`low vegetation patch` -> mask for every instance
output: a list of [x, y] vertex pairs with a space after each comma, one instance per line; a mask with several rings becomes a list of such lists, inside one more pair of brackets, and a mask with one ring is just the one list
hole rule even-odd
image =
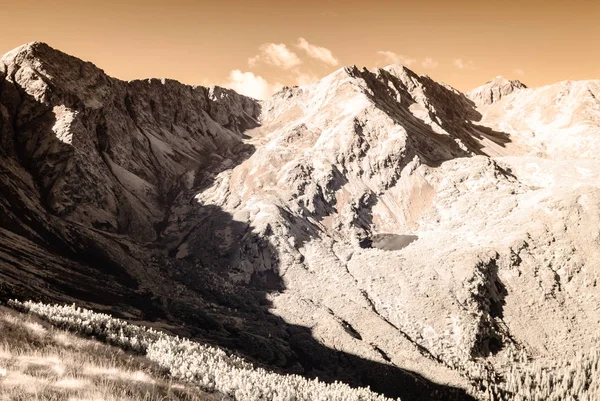
[[[0, 380], [0, 401], [33, 399], [54, 400], [152, 400], [323, 401], [385, 401], [389, 399], [366, 388], [352, 388], [340, 382], [328, 383], [307, 379], [297, 375], [281, 375], [256, 367], [239, 357], [227, 353], [219, 348], [205, 345], [148, 328], [134, 325], [120, 319], [74, 306], [47, 305], [42, 303], [10, 301], [9, 306], [42, 318], [58, 328], [54, 328], [31, 317], [27, 319], [8, 309], [0, 309]], [[505, 370], [478, 380], [479, 385], [471, 390], [478, 398], [493, 401], [561, 401], [565, 400], [594, 401], [600, 399], [600, 350], [596, 349], [551, 359], [530, 360], [524, 353], [513, 355]], [[95, 337], [119, 348], [73, 335], [62, 329]], [[476, 363], [481, 371], [476, 376], [482, 377], [483, 366]], [[122, 350], [134, 351], [137, 356]]]
[[[470, 392], [482, 400], [499, 401], [600, 401], [600, 349], [595, 345], [584, 351], [557, 353], [552, 356], [532, 358], [523, 350], [506, 354], [505, 359], [500, 368], [496, 366], [495, 370], [483, 360], [472, 361], [464, 370], [472, 381], [473, 385]], [[600, 343], [597, 339], [591, 342], [597, 345]]]
[[[165, 370], [174, 379], [188, 382], [197, 385], [207, 392], [219, 392], [225, 400], [232, 398], [238, 401], [256, 401], [260, 400], [279, 401], [385, 401], [389, 399], [366, 388], [353, 388], [341, 382], [325, 383], [318, 380], [310, 380], [298, 375], [280, 375], [256, 367], [239, 357], [228, 354], [221, 349], [166, 334], [153, 329], [134, 325], [107, 315], [73, 306], [47, 305], [42, 303], [10, 301], [10, 306], [20, 311], [34, 313], [58, 327], [79, 333], [94, 336], [109, 343], [125, 349], [132, 350], [152, 361]], [[73, 384], [65, 382], [65, 387]]]
[[524, 401], [562, 401], [566, 400], [589, 401], [596, 401], [600, 399], [600, 351], [597, 347], [586, 352], [578, 352], [574, 354], [567, 354], [560, 358], [542, 359], [535, 361], [512, 364], [505, 375], [503, 380], [497, 388], [497, 400]]
[[64, 401], [221, 401], [222, 397], [217, 394], [210, 394], [197, 387], [175, 381], [167, 375], [163, 368], [145, 358], [128, 353], [118, 348], [96, 341], [80, 337], [63, 330], [55, 328], [34, 316], [26, 316], [7, 308], [0, 307], [0, 401], [23, 401], [27, 400]]

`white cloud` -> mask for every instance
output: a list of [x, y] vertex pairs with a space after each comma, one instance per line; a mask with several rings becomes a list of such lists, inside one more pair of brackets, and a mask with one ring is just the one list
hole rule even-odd
[[393, 64], [400, 64], [408, 66], [415, 63], [418, 60], [399, 54], [397, 54], [391, 51], [378, 51], [377, 54], [383, 57], [386, 63]]
[[256, 75], [251, 72], [243, 72], [239, 70], [230, 71], [229, 80], [222, 86], [230, 88], [243, 95], [255, 98], [261, 100], [266, 99], [282, 87], [282, 85], [278, 83], [271, 85], [262, 77]]
[[263, 63], [273, 65], [283, 69], [290, 69], [302, 63], [299, 58], [293, 51], [289, 50], [285, 44], [265, 43], [259, 47], [259, 53], [255, 56], [248, 59], [248, 64], [252, 67], [259, 63]]
[[422, 62], [421, 65], [425, 68], [429, 69], [433, 69], [437, 67], [439, 64], [438, 62], [430, 57], [426, 57]]
[[338, 65], [339, 63], [338, 59], [334, 57], [332, 53], [329, 49], [311, 44], [303, 38], [301, 36], [298, 40], [297, 47], [303, 50], [311, 57], [319, 60], [323, 62], [332, 66]]
[[460, 69], [463, 69], [474, 70], [475, 68], [474, 64], [472, 60], [470, 60], [467, 62], [460, 58], [458, 58], [453, 60], [453, 62], [454, 66]]
[[513, 70], [513, 73], [520, 76], [525, 75], [525, 71], [519, 68]]

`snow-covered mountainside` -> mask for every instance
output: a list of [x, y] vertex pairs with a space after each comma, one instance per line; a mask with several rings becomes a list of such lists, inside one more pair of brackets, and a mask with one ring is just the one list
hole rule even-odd
[[0, 296], [76, 303], [136, 321], [153, 320], [172, 332], [226, 347], [274, 370], [369, 386], [375, 391], [405, 400], [489, 399], [495, 392], [510, 398], [509, 389], [493, 387], [515, 363], [541, 363], [595, 346], [594, 328], [600, 320], [598, 276], [600, 269], [600, 163], [594, 150], [600, 142], [600, 81], [570, 82], [529, 90], [521, 82], [497, 79], [466, 95], [399, 65], [373, 70], [346, 67], [309, 86], [285, 88], [263, 103], [221, 88], [190, 87], [167, 79], [124, 82], [108, 77], [99, 68], [36, 42], [5, 54], [0, 65]]
[[[600, 152], [600, 81], [567, 81], [539, 88], [521, 89], [490, 104], [481, 106], [480, 112], [484, 115], [480, 123], [486, 126], [509, 133], [518, 142], [528, 149], [530, 154], [553, 160], [588, 159], [598, 160]], [[470, 92], [471, 98], [476, 102], [476, 91]]]

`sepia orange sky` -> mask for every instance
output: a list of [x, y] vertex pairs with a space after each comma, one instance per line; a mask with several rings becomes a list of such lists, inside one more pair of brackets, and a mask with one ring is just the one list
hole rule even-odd
[[417, 72], [447, 83], [461, 90], [468, 90], [500, 75], [521, 80], [529, 86], [538, 86], [568, 79], [600, 79], [600, 55], [597, 44], [600, 34], [600, 0], [455, 1], [327, 0], [290, 1], [242, 0], [99, 1], [69, 0], [39, 1], [0, 0], [0, 53], [4, 53], [22, 44], [37, 40], [98, 65], [110, 75], [126, 80], [138, 78], [167, 77], [191, 84], [224, 85], [257, 97], [266, 97], [279, 86], [308, 82], [346, 65], [381, 66], [401, 61]]

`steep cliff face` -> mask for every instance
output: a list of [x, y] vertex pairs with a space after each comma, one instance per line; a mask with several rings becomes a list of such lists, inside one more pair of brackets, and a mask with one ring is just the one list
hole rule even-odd
[[[156, 80], [124, 82], [106, 76], [100, 69], [35, 42], [5, 55], [0, 64], [0, 169], [0, 292], [5, 296], [35, 297], [110, 309], [132, 319], [151, 319], [173, 331], [234, 349], [277, 370], [341, 380], [407, 399], [469, 399], [457, 386], [478, 393], [471, 385], [503, 373], [516, 355], [553, 356], [593, 345], [590, 329], [600, 318], [597, 306], [600, 294], [594, 282], [599, 270], [600, 164], [577, 153], [579, 144], [550, 138], [551, 129], [596, 138], [599, 125], [595, 83], [571, 83], [563, 98], [540, 102], [565, 88], [526, 89], [512, 82], [511, 89], [486, 87], [467, 95], [397, 65], [371, 71], [348, 66], [312, 85], [284, 89], [262, 103], [221, 88], [188, 87], [173, 81]], [[543, 120], [544, 142], [529, 140], [527, 129], [557, 108], [564, 114], [560, 122]]]
[[[2, 58], [7, 79], [4, 85], [4, 103], [9, 119], [6, 126], [13, 126], [2, 137], [13, 138], [13, 143], [7, 142], [3, 149], [15, 155], [31, 174], [41, 195], [41, 202], [50, 213], [66, 220], [147, 241], [155, 240], [160, 233], [156, 226], [168, 213], [168, 197], [187, 175], [200, 180], [212, 172], [210, 166], [229, 158], [238, 158], [244, 151], [240, 133], [250, 126], [255, 126], [260, 107], [253, 101], [226, 90], [188, 87], [173, 81], [157, 80], [123, 82], [109, 78], [95, 66], [55, 51], [43, 44], [33, 43], [8, 54]], [[194, 176], [199, 169], [201, 176]]]

